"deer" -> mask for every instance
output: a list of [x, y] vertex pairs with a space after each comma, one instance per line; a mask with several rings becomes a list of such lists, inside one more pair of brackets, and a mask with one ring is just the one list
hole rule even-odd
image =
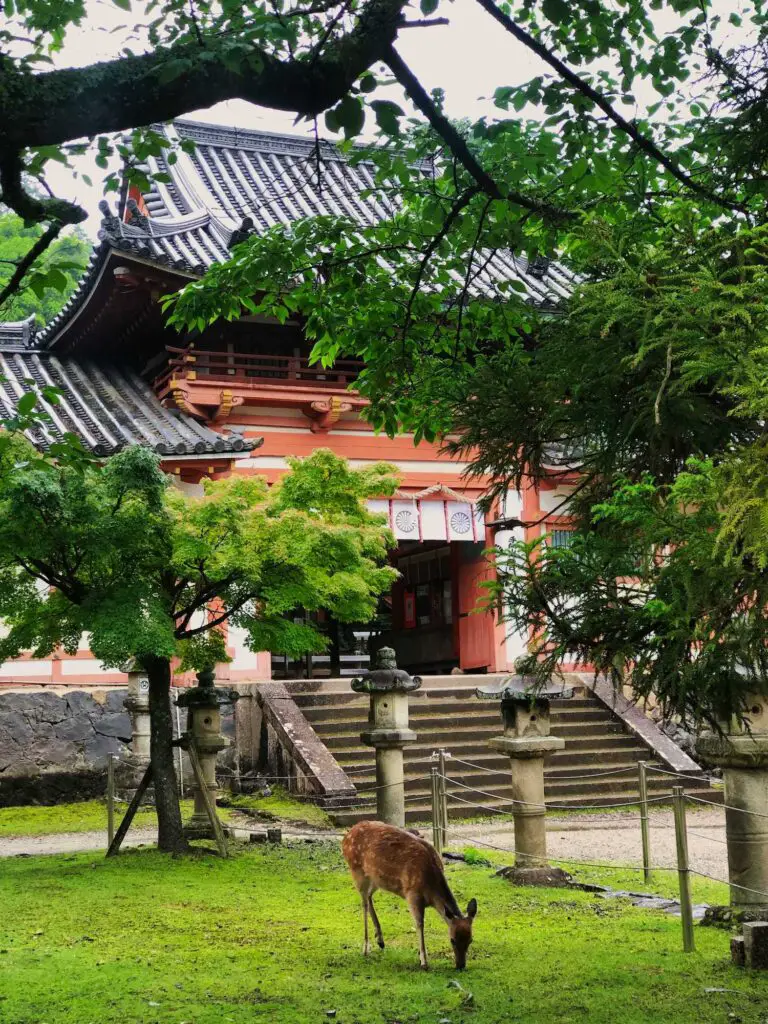
[[364, 931], [363, 955], [370, 955], [368, 916], [372, 919], [378, 945], [382, 950], [385, 945], [381, 927], [371, 897], [379, 889], [393, 893], [406, 901], [418, 931], [420, 966], [427, 971], [428, 965], [424, 936], [424, 915], [427, 907], [433, 907], [447, 924], [457, 970], [465, 969], [468, 948], [472, 940], [472, 928], [477, 909], [477, 901], [471, 898], [464, 916], [447, 883], [439, 853], [416, 833], [376, 821], [362, 821], [352, 827], [342, 841], [342, 851], [362, 900]]

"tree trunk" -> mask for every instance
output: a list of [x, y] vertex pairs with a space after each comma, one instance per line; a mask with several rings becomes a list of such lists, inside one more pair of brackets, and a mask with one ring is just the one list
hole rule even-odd
[[331, 617], [329, 623], [329, 637], [330, 673], [331, 677], [341, 677], [341, 646], [340, 627], [338, 622], [335, 618]]
[[150, 740], [151, 761], [158, 826], [158, 847], [162, 852], [179, 853], [187, 852], [189, 848], [183, 832], [176, 773], [174, 764], [173, 725], [170, 699], [171, 667], [168, 658], [146, 658], [143, 663], [148, 675], [149, 686]]

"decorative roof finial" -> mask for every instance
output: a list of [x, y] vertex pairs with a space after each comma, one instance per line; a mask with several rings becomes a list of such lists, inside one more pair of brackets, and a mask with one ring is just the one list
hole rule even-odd
[[242, 220], [240, 227], [232, 232], [229, 242], [229, 249], [245, 241], [255, 233], [255, 228], [254, 223], [251, 217], [246, 216]]

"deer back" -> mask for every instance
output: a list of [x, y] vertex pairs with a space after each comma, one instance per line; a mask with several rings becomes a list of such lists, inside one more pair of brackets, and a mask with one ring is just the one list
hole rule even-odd
[[446, 881], [440, 857], [430, 844], [408, 831], [376, 821], [364, 821], [354, 825], [342, 842], [342, 852], [356, 881], [367, 880], [376, 888], [388, 891], [407, 899], [419, 898], [425, 906], [432, 906], [443, 916], [462, 916]]

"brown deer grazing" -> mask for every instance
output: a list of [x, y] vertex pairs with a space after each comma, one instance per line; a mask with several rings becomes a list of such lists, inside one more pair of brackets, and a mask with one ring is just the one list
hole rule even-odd
[[467, 950], [472, 940], [472, 924], [478, 908], [474, 898], [469, 903], [464, 917], [446, 881], [440, 856], [431, 845], [411, 832], [375, 821], [363, 821], [355, 825], [346, 835], [342, 843], [342, 851], [362, 900], [364, 924], [364, 955], [369, 955], [368, 913], [372, 919], [379, 948], [385, 948], [382, 930], [372, 902], [372, 894], [379, 889], [391, 892], [405, 899], [418, 929], [420, 962], [422, 968], [428, 968], [424, 936], [424, 914], [427, 907], [432, 906], [447, 923], [457, 970], [466, 967]]

